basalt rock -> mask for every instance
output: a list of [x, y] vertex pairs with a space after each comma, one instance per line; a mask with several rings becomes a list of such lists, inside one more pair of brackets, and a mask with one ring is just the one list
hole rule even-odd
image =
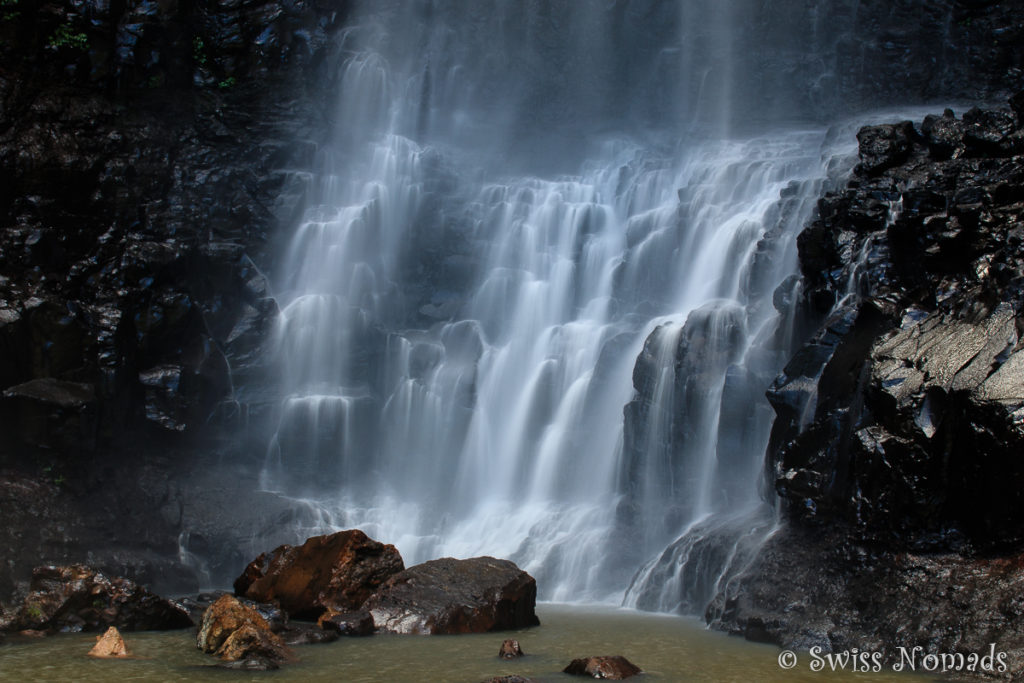
[[[216, 462], [253, 451], [266, 435], [249, 432], [254, 442], [236, 438], [240, 424], [263, 424], [258, 390], [244, 398], [234, 393], [235, 386], [257, 387], [264, 373], [263, 345], [278, 313], [262, 273], [272, 267], [273, 250], [266, 247], [270, 232], [293, 211], [304, 181], [279, 169], [308, 167], [314, 147], [298, 141], [318, 137], [325, 88], [304, 86], [331, 79], [333, 34], [344, 24], [348, 3], [258, 1], [241, 3], [122, 3], [61, 1], [4, 7], [0, 26], [0, 252], [0, 425], [7, 436], [0, 444], [0, 469], [58, 486], [42, 540], [23, 538], [26, 524], [0, 532], [0, 593], [4, 598], [40, 564], [86, 561], [181, 592], [198, 590], [197, 568], [179, 560], [179, 539], [186, 538], [182, 479], [209, 453]], [[213, 540], [215, 567], [236, 559], [242, 533]]]
[[62, 567], [39, 567], [34, 570], [30, 590], [18, 612], [16, 620], [11, 626], [11, 630], [98, 631], [114, 626], [121, 630], [161, 630], [183, 628], [192, 625], [187, 612], [176, 604], [151, 593], [128, 579], [117, 577], [110, 578], [99, 572], [82, 564]]
[[597, 679], [622, 680], [642, 673], [641, 669], [630, 662], [622, 656], [594, 656], [573, 660], [562, 672], [572, 675], [585, 676]]
[[390, 578], [364, 606], [370, 612], [379, 631], [402, 634], [447, 634], [476, 633], [521, 628], [540, 624], [535, 612], [536, 581], [510, 561], [485, 557], [463, 560], [443, 558], [412, 567]]
[[815, 316], [816, 301], [839, 301], [810, 340], [797, 352], [768, 394], [777, 414], [768, 454], [777, 486], [790, 518], [808, 524], [837, 522], [850, 527], [861, 539], [895, 548], [1002, 551], [1024, 544], [1024, 517], [1021, 501], [1024, 467], [1015, 456], [1024, 444], [1020, 330], [1024, 328], [1024, 257], [1021, 241], [1024, 155], [1006, 155], [1003, 142], [1019, 131], [1013, 118], [1003, 112], [970, 111], [959, 121], [950, 113], [927, 119], [920, 134], [900, 123], [900, 153], [884, 162], [868, 161], [880, 155], [879, 128], [895, 135], [896, 127], [873, 127], [860, 137], [863, 164], [846, 190], [823, 198], [819, 216], [801, 245], [801, 254], [833, 253], [838, 263], [821, 271], [818, 257], [805, 260], [804, 315]]
[[291, 617], [315, 620], [328, 610], [339, 612], [358, 610], [384, 582], [405, 568], [396, 547], [374, 541], [358, 530], [347, 530], [328, 535], [311, 537], [301, 546], [282, 546], [261, 555], [250, 563], [234, 585], [236, 594], [261, 602], [277, 602]]
[[920, 128], [878, 127], [860, 136], [862, 163], [846, 188], [822, 198], [818, 217], [798, 239], [804, 285], [798, 312], [816, 328], [767, 393], [777, 414], [766, 458], [788, 527], [770, 537], [760, 554], [713, 599], [705, 614], [710, 624], [755, 640], [804, 649], [884, 651], [921, 646], [924, 652], [987, 653], [992, 642], [1009, 655], [1011, 675], [1019, 675], [1024, 632], [1014, 617], [1021, 582], [1020, 553], [1024, 546], [1024, 362], [1021, 335], [1024, 328], [1024, 154], [1017, 144], [1022, 131], [1018, 112], [973, 110], [959, 119], [950, 111], [926, 118]]

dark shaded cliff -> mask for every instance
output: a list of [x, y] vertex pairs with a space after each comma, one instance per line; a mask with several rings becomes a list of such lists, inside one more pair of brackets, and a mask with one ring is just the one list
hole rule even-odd
[[306, 167], [329, 121], [322, 84], [331, 82], [332, 33], [344, 19], [344, 3], [310, 2], [31, 3], [21, 0], [0, 7], [0, 365], [0, 422], [6, 436], [0, 444], [0, 543], [8, 560], [0, 577], [0, 596], [39, 562], [88, 559], [130, 576], [194, 587], [197, 578], [177, 562], [185, 497], [175, 479], [227, 454], [239, 461], [259, 457], [261, 447], [245, 440], [252, 405], [236, 387], [258, 385], [260, 349], [276, 309], [261, 271], [268, 267], [268, 238], [303, 188], [281, 169]]

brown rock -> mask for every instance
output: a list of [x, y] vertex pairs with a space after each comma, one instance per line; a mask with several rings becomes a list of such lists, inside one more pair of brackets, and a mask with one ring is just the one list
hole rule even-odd
[[197, 647], [207, 653], [214, 653], [218, 651], [231, 634], [246, 625], [250, 625], [259, 630], [270, 632], [270, 627], [267, 621], [255, 610], [243, 604], [235, 597], [227, 594], [222, 596], [207, 608], [203, 615], [197, 637]]
[[119, 631], [115, 627], [111, 627], [101, 636], [97, 636], [97, 641], [93, 648], [88, 652], [88, 656], [102, 658], [123, 657], [127, 657], [128, 653], [126, 645]]
[[176, 604], [151, 593], [128, 579], [116, 577], [110, 578], [95, 569], [82, 565], [47, 566], [34, 568], [30, 589], [17, 615], [16, 624], [22, 629], [46, 629], [76, 631], [99, 631], [114, 625], [122, 630], [166, 630], [191, 626], [192, 622], [185, 610]]
[[484, 682], [485, 683], [537, 683], [536, 679], [528, 678], [516, 675], [510, 675], [506, 676], [494, 677]]
[[485, 557], [463, 560], [445, 558], [424, 563], [394, 575], [365, 605], [379, 631], [406, 634], [444, 634], [475, 633], [519, 628], [540, 624], [535, 613], [536, 581], [510, 561]]
[[401, 557], [393, 545], [385, 545], [371, 539], [358, 529], [309, 538], [301, 547], [284, 545], [261, 555], [248, 565], [234, 585], [236, 594], [261, 602], [277, 601], [291, 617], [315, 620], [328, 609], [343, 613], [359, 609], [381, 584], [405, 568]]
[[268, 627], [262, 628], [252, 623], [246, 623], [230, 633], [214, 654], [224, 660], [229, 662], [252, 660], [264, 660], [274, 663], [286, 662], [293, 658], [290, 651], [279, 637], [270, 631]]
[[643, 672], [622, 656], [597, 656], [573, 660], [562, 672], [573, 675], [588, 676], [597, 679], [622, 680]]
[[337, 631], [340, 635], [351, 636], [368, 636], [373, 634], [375, 629], [373, 618], [365, 609], [354, 612], [341, 612], [329, 611], [324, 613], [318, 621], [319, 626], [325, 630]]
[[514, 659], [524, 656], [524, 652], [522, 650], [518, 641], [513, 639], [505, 639], [502, 644], [498, 656], [503, 659]]

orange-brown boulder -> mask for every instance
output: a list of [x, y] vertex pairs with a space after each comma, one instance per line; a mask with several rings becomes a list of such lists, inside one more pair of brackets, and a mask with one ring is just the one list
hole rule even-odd
[[126, 645], [119, 631], [114, 627], [109, 627], [105, 633], [101, 636], [97, 636], [97, 642], [87, 654], [92, 657], [103, 658], [127, 657], [128, 653]]
[[214, 654], [226, 661], [237, 661], [257, 659], [267, 660], [274, 663], [281, 663], [292, 659], [292, 654], [280, 637], [273, 633], [268, 629], [260, 628], [251, 623], [247, 623], [232, 632]]
[[270, 631], [270, 627], [267, 621], [254, 609], [243, 604], [234, 596], [225, 594], [219, 598], [206, 609], [201, 620], [197, 637], [197, 647], [207, 653], [215, 653], [223, 644], [233, 632], [248, 624], [262, 630]]
[[348, 612], [357, 610], [386, 580], [404, 569], [402, 558], [395, 547], [377, 542], [358, 530], [347, 530], [328, 535], [311, 537], [301, 546], [284, 545], [261, 555], [249, 564], [234, 584], [235, 594], [260, 602], [277, 602], [291, 617], [315, 620], [326, 611]]
[[257, 611], [241, 602], [233, 595], [223, 595], [204, 611], [197, 638], [197, 647], [205, 652], [213, 654], [226, 661], [239, 661], [248, 660], [273, 664], [270, 668], [276, 668], [276, 664], [289, 660], [291, 653], [280, 637], [272, 632], [268, 623]]

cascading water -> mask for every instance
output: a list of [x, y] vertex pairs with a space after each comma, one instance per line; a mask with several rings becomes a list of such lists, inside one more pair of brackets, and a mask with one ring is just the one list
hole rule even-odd
[[[280, 398], [263, 476], [263, 487], [302, 500], [317, 513], [306, 532], [354, 526], [398, 547], [409, 564], [436, 557], [489, 554], [511, 558], [537, 577], [542, 599], [618, 601], [635, 570], [683, 534], [665, 553], [691, 553], [696, 540], [728, 527], [728, 538], [762, 538], [771, 523], [760, 497], [760, 476], [772, 413], [762, 395], [789, 348], [779, 286], [795, 269], [795, 240], [826, 180], [851, 165], [853, 129], [836, 136], [811, 125], [738, 138], [726, 136], [734, 100], [730, 47], [713, 39], [728, 30], [739, 4], [710, 1], [603, 7], [590, 3], [371, 3], [356, 11], [340, 42], [335, 129], [308, 187], [305, 214], [282, 257], [277, 292], [281, 313], [274, 344]], [[694, 576], [676, 578], [692, 588], [684, 600], [662, 593], [671, 582], [650, 562], [634, 582], [627, 601], [650, 608], [695, 608], [723, 571], [746, 556], [735, 543]], [[617, 59], [607, 47], [630, 46], [631, 61]]]

